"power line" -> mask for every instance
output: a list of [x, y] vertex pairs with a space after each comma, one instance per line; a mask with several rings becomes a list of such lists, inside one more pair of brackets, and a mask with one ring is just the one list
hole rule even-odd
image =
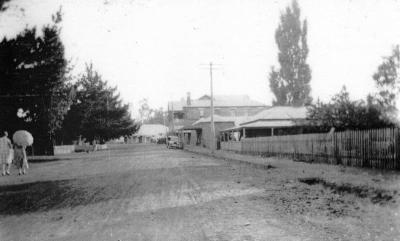
[[213, 63], [211, 62], [209, 63], [210, 73], [210, 85], [211, 99], [210, 103], [211, 115], [211, 123], [210, 121], [211, 127], [212, 139], [211, 146], [211, 150], [212, 154], [214, 153], [215, 145], [215, 132], [214, 117], [214, 113], [213, 96], [213, 77], [212, 79]]
[[18, 98], [33, 97], [39, 97], [44, 96], [46, 95], [42, 95], [34, 94], [36, 95], [30, 94], [27, 94], [23, 95], [0, 95], [0, 98]]
[[[212, 69], [215, 70], [223, 70], [223, 66], [222, 64], [218, 64], [212, 63]], [[206, 64], [199, 64], [200, 68], [200, 69], [204, 69], [209, 70], [210, 68], [210, 63]]]

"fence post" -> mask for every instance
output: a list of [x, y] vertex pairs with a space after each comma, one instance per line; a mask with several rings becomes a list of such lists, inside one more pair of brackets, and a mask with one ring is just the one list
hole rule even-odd
[[398, 170], [400, 169], [399, 166], [399, 146], [399, 129], [397, 128], [395, 128], [394, 133], [394, 163], [394, 167], [397, 171]]
[[338, 134], [340, 133], [333, 133], [333, 158], [337, 165], [340, 161], [339, 162], [338, 150], [338, 145], [337, 147], [338, 139], [337, 141], [338, 137]]

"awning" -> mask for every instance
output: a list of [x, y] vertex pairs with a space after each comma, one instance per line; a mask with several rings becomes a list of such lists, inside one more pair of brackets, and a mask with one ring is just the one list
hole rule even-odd
[[285, 127], [289, 127], [296, 126], [297, 124], [295, 121], [289, 120], [267, 121], [269, 120], [261, 120], [259, 121], [258, 121], [242, 125], [241, 126], [241, 127], [246, 128], [272, 128]]
[[303, 121], [300, 123], [296, 121], [288, 120], [279, 120], [271, 121], [265, 120], [262, 120], [258, 121], [235, 127], [222, 130], [221, 132], [239, 131], [243, 129], [260, 129], [279, 128], [287, 128], [297, 126], [302, 126], [306, 123]]
[[192, 130], [201, 130], [201, 128], [200, 127], [188, 126], [184, 126], [186, 127], [182, 127], [179, 131]]
[[242, 127], [230, 127], [232, 128], [228, 128], [221, 131], [219, 132], [225, 132], [238, 131], [244, 128]]
[[181, 133], [190, 133], [194, 130], [182, 130]]

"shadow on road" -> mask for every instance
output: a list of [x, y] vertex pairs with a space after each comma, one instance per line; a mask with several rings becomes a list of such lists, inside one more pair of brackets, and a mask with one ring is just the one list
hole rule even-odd
[[28, 159], [30, 163], [40, 163], [51, 162], [60, 161], [71, 160], [78, 159], [81, 157], [77, 156], [78, 157], [70, 156], [29, 156]]
[[27, 213], [47, 211], [55, 209], [72, 208], [81, 205], [87, 205], [110, 200], [115, 199], [123, 198], [122, 195], [127, 195], [124, 197], [132, 197], [144, 192], [157, 192], [157, 189], [149, 190], [140, 183], [148, 182], [161, 188], [163, 188], [157, 184], [162, 183], [166, 185], [172, 185], [170, 180], [165, 180], [164, 177], [154, 178], [161, 170], [171, 173], [172, 176], [176, 176], [179, 172], [179, 168], [163, 169], [140, 170], [140, 172], [120, 172], [115, 175], [96, 175], [71, 179], [44, 181], [0, 186], [0, 215], [18, 215]]
[[0, 207], [0, 215], [12, 215], [51, 209], [60, 205], [65, 199], [67, 195], [71, 195], [71, 189], [67, 184], [71, 181], [65, 180], [58, 180], [56, 181], [47, 181], [28, 183], [12, 185], [0, 186]]
[[[93, 176], [91, 177], [65, 180], [43, 181], [19, 184], [0, 186], [0, 215], [17, 215], [36, 212], [46, 211], [55, 209], [72, 208], [81, 205], [86, 205], [106, 201], [112, 199], [119, 198], [118, 194], [121, 190], [117, 183], [113, 183], [110, 176]], [[108, 182], [110, 184], [103, 185]]]

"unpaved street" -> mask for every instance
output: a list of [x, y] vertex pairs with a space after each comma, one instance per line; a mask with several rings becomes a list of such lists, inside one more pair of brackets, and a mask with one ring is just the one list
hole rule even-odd
[[[329, 225], [319, 226], [307, 221], [312, 219], [310, 212], [299, 206], [294, 208], [291, 193], [299, 198], [300, 204], [306, 199], [310, 206], [321, 202], [315, 194], [320, 189], [310, 190], [307, 184], [297, 182], [284, 185], [272, 175], [279, 170], [255, 168], [251, 166], [203, 156], [179, 150], [167, 150], [164, 145], [125, 145], [106, 151], [70, 155], [57, 159], [47, 159], [32, 163], [28, 176], [14, 176], [0, 178], [0, 240], [41, 240], [229, 240], [345, 240], [376, 239], [365, 232], [359, 217], [355, 217], [353, 211], [340, 215], [332, 215], [324, 209], [313, 215]], [[394, 240], [398, 226], [394, 226], [381, 239]], [[332, 204], [338, 211], [343, 209], [340, 202], [333, 200]], [[352, 224], [354, 228], [340, 224], [344, 220]], [[343, 198], [343, 205], [359, 205], [349, 203]], [[331, 194], [337, 199], [337, 194]], [[281, 202], [283, 197], [287, 202]]]

